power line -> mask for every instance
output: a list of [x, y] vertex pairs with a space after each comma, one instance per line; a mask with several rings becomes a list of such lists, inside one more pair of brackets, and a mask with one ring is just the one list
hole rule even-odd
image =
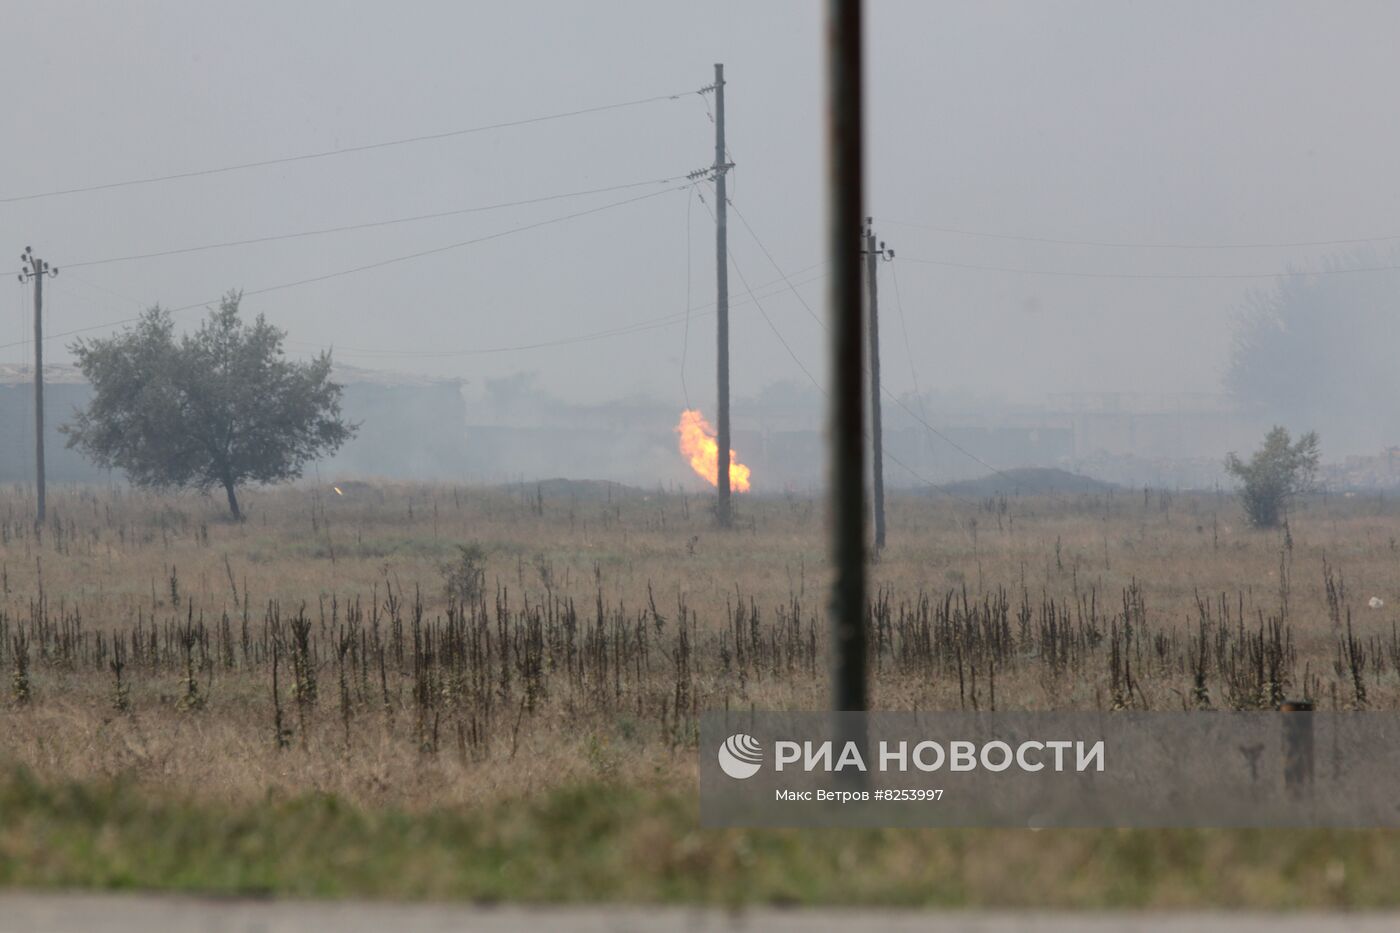
[[[424, 351], [416, 350], [399, 351], [380, 348], [364, 348], [349, 346], [335, 347], [337, 353], [343, 352], [355, 355], [388, 358], [413, 358], [417, 359], [442, 358], [511, 352], [577, 344], [615, 336], [623, 336], [679, 324], [689, 315], [695, 313], [713, 313], [715, 302], [692, 306], [687, 310], [573, 337], [539, 342], [457, 350]], [[775, 281], [762, 284], [755, 289], [756, 297], [771, 297], [781, 292], [782, 288], [766, 294], [761, 294], [764, 290], [781, 283]], [[825, 277], [824, 272], [798, 282], [797, 285], [806, 285]], [[803, 268], [797, 276], [826, 264], [822, 262]], [[318, 347], [322, 345], [303, 341], [287, 341], [294, 344]], [[741, 306], [753, 300], [738, 300], [731, 306]]]
[[426, 351], [404, 354], [389, 352], [377, 353], [370, 349], [341, 347], [334, 350], [360, 356], [390, 357], [409, 356], [416, 358], [445, 358], [461, 356], [484, 355], [556, 347], [584, 343], [617, 336], [624, 336], [675, 325], [681, 323], [679, 313], [668, 319], [659, 319], [648, 322], [640, 322], [578, 336], [530, 343], [449, 351]]
[[[675, 191], [683, 190], [686, 186], [677, 186], [565, 215], [512, 228], [494, 233], [408, 254], [388, 258], [350, 268], [242, 292], [243, 296], [254, 296], [329, 280], [433, 255], [594, 214], [657, 197]], [[50, 335], [44, 339], [56, 339], [135, 322], [138, 317], [129, 317], [120, 320], [71, 330]], [[168, 311], [173, 314], [211, 305], [216, 299], [189, 304]], [[15, 345], [5, 343], [0, 349]]]
[[[730, 206], [772, 264], [784, 283], [819, 324], [825, 329], [826, 325], [813, 311], [778, 264], [739, 210], [731, 201]], [[881, 449], [884, 456], [911, 475], [914, 479], [935, 491], [975, 508], [978, 504], [933, 482], [902, 461], [882, 444]], [[828, 397], [828, 393], [792, 349], [775, 324], [755, 298], [755, 303], [767, 324], [794, 362], [824, 398]], [[749, 296], [755, 297], [731, 252], [729, 258]], [[942, 435], [930, 427], [935, 434]]]
[[686, 271], [685, 326], [680, 364], [680, 379], [687, 410], [692, 409], [686, 381], [686, 370], [690, 321], [692, 278], [692, 232], [691, 217], [693, 205], [697, 192], [698, 181], [695, 183], [687, 196], [686, 219]]
[[729, 259], [746, 291], [752, 299], [760, 314], [774, 335], [794, 362], [825, 396], [825, 391], [789, 345], [749, 286], [748, 282], [731, 251], [727, 251]]
[[[6, 348], [18, 348], [17, 365], [24, 366], [28, 356], [27, 338], [28, 332], [28, 313], [26, 303], [28, 291], [24, 283], [17, 281], [16, 302], [16, 320], [18, 332], [22, 335], [20, 340], [6, 345]], [[28, 423], [26, 423], [26, 434], [29, 429]]]
[[[408, 357], [418, 359], [459, 357], [521, 351], [578, 344], [616, 336], [623, 336], [680, 324], [682, 311], [667, 317], [620, 326], [573, 337], [528, 343], [443, 351], [410, 351], [402, 352], [345, 346], [333, 347], [334, 352], [374, 358], [399, 358]], [[287, 341], [301, 346], [321, 346], [307, 341]]]
[[896, 299], [896, 304], [901, 324], [901, 328], [906, 349], [913, 387], [916, 399], [921, 397], [916, 366], [914, 360], [905, 314], [902, 302], [902, 297], [898, 281], [897, 272], [891, 264], [890, 270]]
[[[83, 277], [71, 274], [65, 266], [64, 284], [75, 282], [95, 291], [99, 291], [140, 308], [145, 308], [147, 303], [126, 294], [98, 284]], [[101, 307], [95, 299], [73, 291], [66, 292], [88, 303]], [[68, 291], [65, 287], [59, 286], [57, 290]]]
[[[800, 359], [756, 298], [754, 302], [768, 326], [793, 361], [809, 380], [824, 399], [829, 394]], [[930, 488], [973, 507], [978, 507], [978, 504], [956, 493], [945, 489], [929, 480], [897, 457], [882, 444], [881, 448], [882, 454], [911, 475], [914, 479]], [[743, 285], [752, 298], [753, 294], [741, 269], [730, 252], [730, 260]]]
[[960, 236], [1011, 241], [1104, 248], [1185, 250], [1281, 249], [1288, 248], [1340, 246], [1400, 240], [1400, 234], [1324, 240], [1196, 243], [1151, 241], [1114, 241], [1064, 238], [981, 231], [910, 222], [889, 220], [884, 223]]
[[[726, 249], [727, 260], [733, 266], [749, 296], [752, 300], [770, 329], [793, 361], [825, 397], [825, 390], [800, 360], [782, 335], [766, 312], [750, 287], [746, 278], [730, 250]], [[786, 276], [778, 269], [780, 276], [787, 282]], [[708, 204], [702, 200], [706, 207], [707, 211], [711, 210]], [[805, 306], [805, 300], [798, 296]], [[735, 214], [739, 215], [736, 207]], [[748, 226], [741, 216], [741, 220]], [[732, 202], [728, 206], [733, 207]]]
[[555, 194], [538, 197], [374, 221], [328, 227], [185, 247], [69, 263], [65, 265], [65, 269], [88, 267], [139, 260], [158, 258], [204, 251], [382, 227], [549, 202], [656, 185], [668, 184], [681, 180], [683, 175]]
[[674, 94], [661, 95], [527, 118], [481, 125], [465, 128], [286, 156], [155, 176], [151, 176], [2, 197], [0, 203], [13, 203], [57, 196], [68, 195], [198, 177], [299, 162], [452, 138], [494, 130], [517, 127], [678, 99], [692, 92], [688, 91]]
[[[756, 233], [740, 210], [731, 202], [731, 206], [741, 222], [782, 279], [786, 282], [787, 277], [769, 250]], [[801, 295], [797, 293], [794, 288], [794, 293], [806, 311], [821, 327], [826, 328], [826, 322], [821, 319]]]
[[1215, 280], [1270, 279], [1394, 271], [1400, 271], [1400, 264], [1307, 270], [1264, 272], [1180, 273], [1155, 272], [1145, 273], [1033, 269], [966, 263], [944, 260], [922, 259], [901, 255], [901, 259], [914, 263], [960, 269], [1011, 274], [1088, 279], [1163, 280]]
[[[430, 359], [493, 354], [565, 346], [619, 336], [624, 336], [681, 324], [687, 315], [713, 313], [714, 301], [703, 304], [690, 306], [686, 310], [572, 337], [529, 343], [447, 350], [403, 350], [380, 347], [371, 348], [341, 345], [334, 347], [335, 352], [364, 357], [392, 359], [397, 358]], [[773, 288], [786, 283], [775, 280], [756, 286], [756, 297], [767, 298], [783, 292], [784, 288]], [[825, 277], [825, 272], [795, 281], [797, 286], [810, 284]], [[290, 345], [319, 348], [323, 344], [299, 340], [287, 340]], [[826, 264], [822, 262], [805, 267], [793, 275], [800, 276]], [[752, 301], [745, 299], [734, 302], [734, 306], [742, 306]], [[171, 312], [187, 310], [203, 305], [190, 305]], [[20, 343], [0, 345], [0, 349], [21, 345]], [[115, 326], [135, 319], [124, 321], [102, 326]], [[52, 336], [70, 336], [73, 331]]]
[[[882, 387], [883, 391], [900, 407], [920, 421], [926, 429], [963, 454], [993, 472], [1003, 476], [1002, 471], [990, 465], [914, 414], [903, 401], [887, 388]], [[780, 275], [786, 279], [776, 261], [743, 215], [736, 207], [735, 213]], [[794, 293], [813, 319], [825, 330], [828, 325], [811, 308], [809, 304], [793, 289]]]
[[[972, 452], [932, 425], [924, 418], [907, 405], [902, 399], [886, 387], [882, 386], [882, 393], [887, 396], [900, 408], [932, 434], [943, 441], [955, 450], [994, 474], [1006, 479], [1010, 479], [1009, 475], [1004, 471], [990, 464]], [[786, 279], [771, 253], [764, 244], [739, 210], [731, 204], [734, 211], [755, 241], [781, 276]], [[826, 324], [810, 307], [802, 296], [793, 289], [794, 294], [807, 310], [809, 314], [823, 329], [828, 328]], [[892, 456], [882, 443], [881, 448], [885, 456], [908, 471], [909, 469]], [[922, 480], [932, 487], [957, 498], [962, 498], [926, 480]], [[1062, 497], [1051, 495], [1055, 500]], [[769, 321], [770, 327], [774, 325]], [[792, 355], [790, 348], [788, 353]]]

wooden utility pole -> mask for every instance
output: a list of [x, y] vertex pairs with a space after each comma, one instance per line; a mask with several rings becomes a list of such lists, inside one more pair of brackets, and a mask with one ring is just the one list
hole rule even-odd
[[872, 482], [874, 517], [874, 546], [877, 553], [884, 548], [886, 540], [883, 464], [883, 446], [877, 275], [877, 260], [883, 258], [887, 261], [894, 259], [893, 250], [887, 250], [882, 241], [877, 249], [871, 218], [866, 217], [864, 254], [866, 258], [866, 272], [868, 295], [868, 328], [873, 478]]
[[[828, 154], [827, 195], [828, 253], [832, 269], [829, 294], [831, 407], [830, 412], [830, 492], [832, 561], [835, 573], [831, 600], [833, 705], [835, 712], [868, 710], [866, 611], [866, 552], [864, 392], [863, 365], [864, 359], [860, 253], [863, 211], [863, 121], [862, 6], [860, 0], [827, 0], [827, 112]], [[851, 738], [864, 744], [864, 736], [848, 736], [841, 727], [837, 739]]]
[[727, 219], [727, 197], [726, 174], [730, 166], [727, 160], [724, 129], [725, 117], [723, 63], [716, 63], [713, 89], [715, 96], [715, 155], [712, 169], [716, 187], [717, 338], [718, 430], [717, 518], [721, 527], [729, 527], [732, 518], [730, 481], [731, 445], [729, 390], [729, 345]]
[[34, 355], [35, 450], [37, 503], [36, 516], [36, 525], [42, 525], [46, 518], [46, 478], [44, 436], [43, 369], [43, 330], [42, 325], [43, 281], [46, 276], [56, 276], [59, 270], [33, 254], [28, 245], [21, 255], [22, 270], [19, 275], [20, 282], [32, 280], [34, 284]]

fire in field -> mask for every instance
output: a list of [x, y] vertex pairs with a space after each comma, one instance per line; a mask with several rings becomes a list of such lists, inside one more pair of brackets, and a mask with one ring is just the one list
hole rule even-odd
[[[676, 431], [679, 436], [679, 448], [682, 455], [686, 457], [692, 469], [713, 486], [718, 486], [718, 444], [715, 438], [716, 431], [698, 409], [689, 409], [682, 412]], [[750, 491], [751, 468], [739, 462], [736, 452], [730, 450], [730, 490], [741, 493]]]

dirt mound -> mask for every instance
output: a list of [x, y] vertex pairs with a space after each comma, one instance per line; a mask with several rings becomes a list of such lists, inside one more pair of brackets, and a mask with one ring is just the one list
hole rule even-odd
[[1114, 484], [1055, 468], [1018, 468], [998, 472], [981, 478], [956, 482], [937, 487], [940, 491], [968, 497], [1030, 495], [1049, 494], [1054, 495], [1103, 493], [1115, 488]]

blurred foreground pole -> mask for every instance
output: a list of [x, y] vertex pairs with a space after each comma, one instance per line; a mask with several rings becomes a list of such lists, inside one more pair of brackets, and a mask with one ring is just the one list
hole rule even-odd
[[[830, 473], [832, 556], [835, 573], [831, 609], [833, 632], [833, 711], [862, 711], [868, 708], [867, 649], [864, 619], [866, 596], [866, 517], [865, 512], [863, 330], [861, 266], [863, 205], [862, 0], [828, 0], [827, 31], [828, 159], [828, 254], [832, 269], [829, 308], [831, 346]], [[864, 734], [851, 735], [838, 718], [835, 740], [864, 742]]]

